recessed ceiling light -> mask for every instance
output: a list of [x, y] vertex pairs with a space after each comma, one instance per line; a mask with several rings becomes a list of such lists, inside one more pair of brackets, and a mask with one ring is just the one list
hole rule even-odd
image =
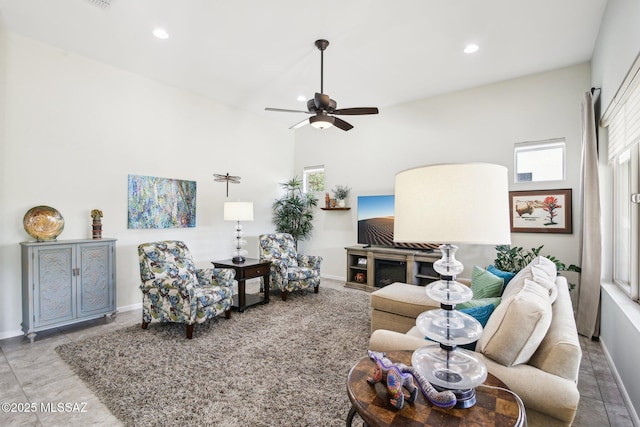
[[468, 44], [464, 49], [464, 53], [471, 54], [469, 53], [473, 53], [479, 50], [479, 46], [475, 44]]
[[297, 101], [301, 102], [305, 102], [307, 100], [305, 96], [304, 95], [300, 95], [297, 97]]
[[157, 28], [153, 30], [153, 35], [158, 38], [161, 39], [165, 39], [169, 38], [169, 35], [165, 29], [161, 28]]

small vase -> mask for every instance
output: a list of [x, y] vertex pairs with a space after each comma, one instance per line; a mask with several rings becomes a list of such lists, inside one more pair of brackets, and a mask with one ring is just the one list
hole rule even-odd
[[93, 239], [101, 239], [102, 237], [102, 228], [101, 219], [99, 218], [95, 218], [93, 219], [92, 228], [92, 235]]
[[343, 199], [338, 199], [337, 201], [338, 207], [341, 207], [342, 208], [346, 207], [346, 201]]

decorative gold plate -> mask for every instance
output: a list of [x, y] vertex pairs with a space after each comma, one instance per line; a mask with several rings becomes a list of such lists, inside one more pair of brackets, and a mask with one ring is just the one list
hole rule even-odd
[[28, 210], [23, 219], [23, 224], [27, 233], [38, 241], [42, 241], [55, 240], [62, 232], [64, 228], [64, 219], [58, 210], [48, 206], [37, 206]]

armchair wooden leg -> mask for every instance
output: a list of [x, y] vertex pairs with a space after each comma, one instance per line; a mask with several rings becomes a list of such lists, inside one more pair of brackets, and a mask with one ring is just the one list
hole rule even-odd
[[319, 292], [319, 285], [318, 285], [314, 287], [314, 293], [318, 294]]
[[281, 293], [281, 295], [282, 301], [286, 301], [287, 300], [287, 296], [286, 291], [283, 290]]
[[147, 329], [148, 323], [144, 321], [142, 321], [141, 328], [146, 330]]
[[226, 319], [230, 319], [231, 317], [231, 309], [227, 309], [225, 312], [225, 317]]
[[189, 324], [187, 325], [186, 326], [186, 338], [188, 339], [192, 339], [194, 327], [194, 324]]

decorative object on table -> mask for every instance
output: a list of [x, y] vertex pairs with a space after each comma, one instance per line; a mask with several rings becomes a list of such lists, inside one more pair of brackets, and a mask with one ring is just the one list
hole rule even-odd
[[325, 208], [330, 208], [330, 198], [329, 193], [325, 193]]
[[31, 208], [26, 213], [23, 218], [23, 225], [26, 232], [38, 241], [48, 241], [55, 240], [63, 232], [65, 223], [64, 219], [59, 211], [49, 206], [42, 205]]
[[[512, 247], [509, 245], [499, 245], [495, 248], [497, 252], [493, 266], [498, 270], [511, 273], [515, 275], [524, 268], [535, 258], [539, 256], [544, 244], [536, 248], [526, 249], [519, 247]], [[563, 271], [568, 271], [581, 273], [581, 267], [573, 264], [567, 265], [555, 257], [550, 255], [543, 255], [555, 264], [558, 272]], [[569, 290], [575, 289], [575, 284], [569, 282]]]
[[[414, 402], [417, 396], [417, 389], [412, 380], [412, 377], [416, 379], [422, 392], [426, 399], [434, 405], [443, 408], [451, 408], [455, 406], [457, 402], [455, 394], [449, 390], [441, 391], [436, 390], [421, 374], [411, 367], [401, 363], [394, 363], [386, 357], [386, 353], [382, 352], [377, 352], [369, 350], [368, 353], [369, 357], [375, 364], [373, 376], [368, 378], [367, 382], [372, 385], [383, 380], [386, 375], [387, 379], [387, 388], [392, 397], [390, 401], [396, 409], [402, 409], [404, 398], [402, 391], [402, 386], [406, 387], [410, 394], [406, 401]], [[390, 382], [389, 372], [392, 374]]]
[[242, 263], [246, 261], [247, 250], [242, 248], [246, 245], [246, 240], [244, 240], [243, 235], [241, 221], [253, 221], [253, 202], [224, 202], [224, 221], [236, 221], [234, 246], [235, 250], [235, 256], [231, 259], [235, 263]]
[[509, 201], [511, 232], [540, 233], [557, 233], [572, 234], [572, 189], [566, 189], [553, 190], [517, 191], [509, 191]]
[[102, 210], [94, 209], [91, 211], [92, 223], [92, 239], [102, 239], [102, 225], [101, 220], [103, 216]]
[[260, 261], [270, 261], [271, 283], [275, 289], [280, 289], [282, 301], [286, 301], [287, 293], [296, 290], [309, 289], [313, 288], [315, 293], [319, 293], [320, 277], [320, 268], [323, 260], [321, 256], [298, 254], [293, 236], [287, 233], [273, 233], [259, 236], [259, 243]]
[[334, 125], [342, 130], [347, 131], [353, 128], [352, 125], [333, 115], [355, 115], [378, 114], [378, 109], [374, 107], [365, 107], [341, 109], [337, 109], [337, 103], [326, 94], [324, 94], [323, 83], [323, 57], [324, 51], [330, 43], [324, 39], [315, 40], [315, 45], [321, 52], [320, 93], [315, 93], [314, 98], [307, 101], [307, 111], [275, 108], [264, 108], [268, 111], [285, 112], [293, 112], [313, 114], [313, 116], [298, 123], [290, 127], [290, 129], [296, 129], [308, 124], [317, 129], [325, 129]]
[[224, 175], [216, 174], [214, 174], [214, 180], [217, 182], [226, 182], [226, 195], [228, 198], [229, 194], [229, 183], [238, 184], [240, 183], [241, 177], [239, 176], [231, 176], [228, 172]]
[[361, 272], [357, 273], [356, 273], [354, 277], [354, 281], [358, 283], [366, 283], [366, 274]]
[[183, 180], [137, 175], [128, 175], [128, 229], [182, 228], [196, 227], [196, 182]]
[[285, 194], [274, 202], [272, 206], [273, 214], [273, 223], [278, 233], [287, 233], [293, 236], [296, 247], [299, 240], [303, 240], [310, 237], [313, 227], [313, 207], [317, 206], [318, 201], [312, 193], [303, 193], [302, 188], [303, 182], [296, 176], [285, 183], [280, 184], [283, 189], [285, 189]]
[[409, 392], [409, 396], [405, 399], [409, 402], [414, 402], [418, 393], [418, 389], [414, 383], [412, 375], [400, 371], [401, 367], [406, 367], [406, 365], [401, 366], [393, 363], [386, 357], [384, 353], [369, 351], [368, 353], [370, 358], [375, 364], [373, 374], [366, 381], [372, 385], [384, 381], [390, 398], [390, 403], [397, 409], [402, 409], [405, 398], [402, 388], [406, 388]]
[[412, 366], [439, 390], [453, 390], [457, 399], [456, 408], [468, 408], [476, 404], [475, 387], [483, 383], [487, 376], [486, 366], [472, 353], [457, 347], [477, 341], [483, 331], [479, 321], [467, 314], [455, 310], [456, 304], [471, 300], [473, 296], [472, 289], [454, 280], [464, 269], [464, 265], [455, 259], [456, 243], [475, 244], [510, 244], [508, 221], [508, 187], [507, 168], [497, 165], [477, 163], [462, 164], [441, 164], [419, 167], [401, 172], [396, 175], [394, 240], [400, 242], [447, 242], [439, 247], [443, 258], [433, 263], [433, 268], [440, 276], [440, 280], [429, 284], [425, 289], [428, 296], [440, 303], [441, 309], [427, 311], [417, 316], [416, 325], [425, 337], [440, 344], [424, 346], [413, 353]]
[[349, 194], [351, 189], [349, 186], [337, 185], [336, 185], [334, 189], [332, 191], [335, 198], [337, 202], [338, 207], [345, 207], [346, 205], [346, 200]]

